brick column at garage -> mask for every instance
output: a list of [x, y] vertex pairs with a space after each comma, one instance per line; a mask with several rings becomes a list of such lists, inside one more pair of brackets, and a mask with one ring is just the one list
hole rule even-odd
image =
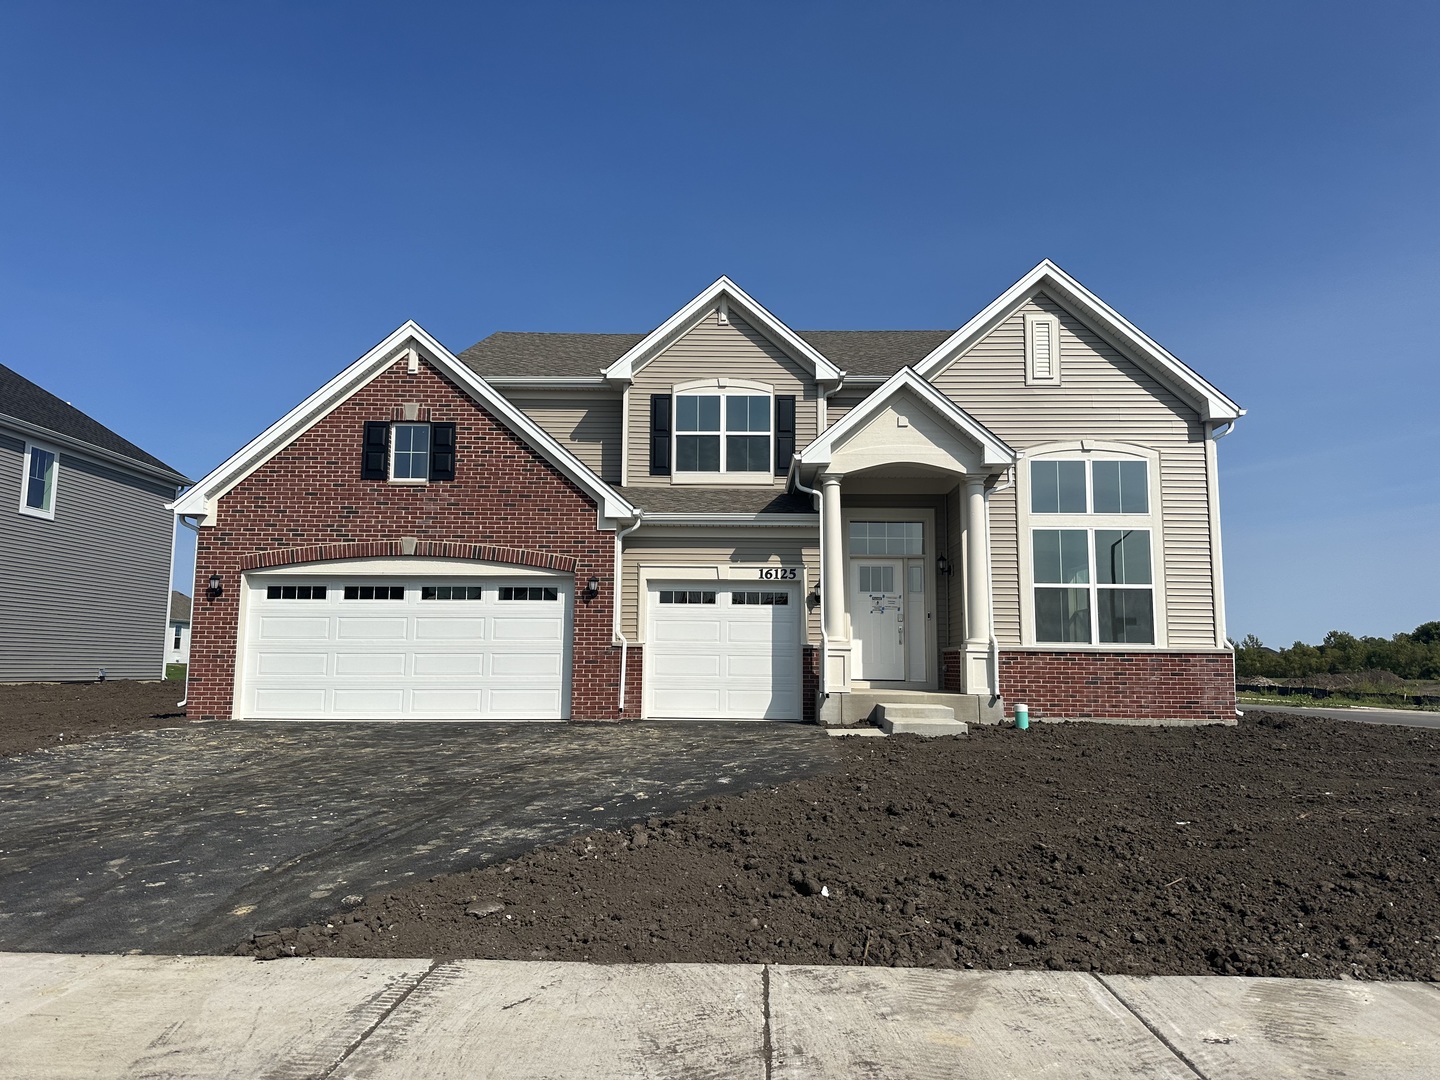
[[[614, 533], [596, 530], [596, 505], [585, 493], [454, 384], [423, 362], [412, 376], [403, 361], [393, 364], [269, 460], [218, 501], [215, 526], [202, 526], [198, 535], [187, 716], [231, 717], [242, 570], [267, 554], [309, 548], [388, 556], [397, 552], [401, 537], [416, 537], [419, 553], [437, 550], [434, 545], [486, 545], [573, 560], [574, 583], [571, 718], [589, 720], [618, 719], [619, 650], [612, 642], [612, 605], [618, 601], [618, 583], [612, 581]], [[360, 479], [364, 422], [399, 420], [405, 403], [419, 404], [419, 420], [457, 424], [455, 481], [402, 485]], [[587, 600], [582, 593], [591, 575], [602, 583], [598, 596]], [[207, 600], [210, 575], [220, 574], [223, 593]]]

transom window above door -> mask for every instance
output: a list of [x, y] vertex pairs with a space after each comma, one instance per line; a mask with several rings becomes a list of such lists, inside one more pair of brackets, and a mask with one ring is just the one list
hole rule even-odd
[[689, 392], [675, 395], [675, 472], [680, 473], [729, 473], [770, 474], [772, 467], [772, 400], [770, 396], [749, 391], [729, 392]]
[[890, 521], [851, 521], [849, 529], [849, 554], [861, 556], [918, 556], [923, 554], [923, 526], [921, 522]]

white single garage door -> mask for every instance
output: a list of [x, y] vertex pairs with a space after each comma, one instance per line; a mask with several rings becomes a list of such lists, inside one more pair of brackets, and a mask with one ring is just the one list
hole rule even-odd
[[247, 606], [240, 668], [240, 716], [249, 719], [521, 720], [562, 719], [568, 715], [569, 600], [574, 580], [549, 577], [296, 576], [291, 573], [246, 575]]
[[803, 611], [798, 588], [722, 582], [651, 584], [648, 599], [648, 629], [644, 652], [649, 716], [657, 718], [799, 720], [802, 712], [801, 681]]

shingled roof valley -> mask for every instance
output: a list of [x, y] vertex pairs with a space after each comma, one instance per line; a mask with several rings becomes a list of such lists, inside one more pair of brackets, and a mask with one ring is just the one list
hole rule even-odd
[[38, 428], [85, 443], [175, 475], [178, 479], [183, 480], [183, 475], [173, 468], [7, 366], [0, 364], [0, 419], [7, 416]]
[[[493, 379], [518, 378], [596, 378], [620, 356], [644, 339], [645, 334], [607, 334], [522, 332], [496, 332], [462, 352], [458, 358], [482, 377]], [[951, 335], [951, 330], [827, 330], [796, 332], [834, 364], [852, 376], [887, 377], [903, 367], [916, 365]]]

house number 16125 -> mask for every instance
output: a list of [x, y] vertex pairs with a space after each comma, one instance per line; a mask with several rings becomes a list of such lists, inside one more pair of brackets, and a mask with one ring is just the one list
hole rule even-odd
[[759, 568], [758, 575], [760, 580], [794, 580], [798, 578], [798, 568]]

